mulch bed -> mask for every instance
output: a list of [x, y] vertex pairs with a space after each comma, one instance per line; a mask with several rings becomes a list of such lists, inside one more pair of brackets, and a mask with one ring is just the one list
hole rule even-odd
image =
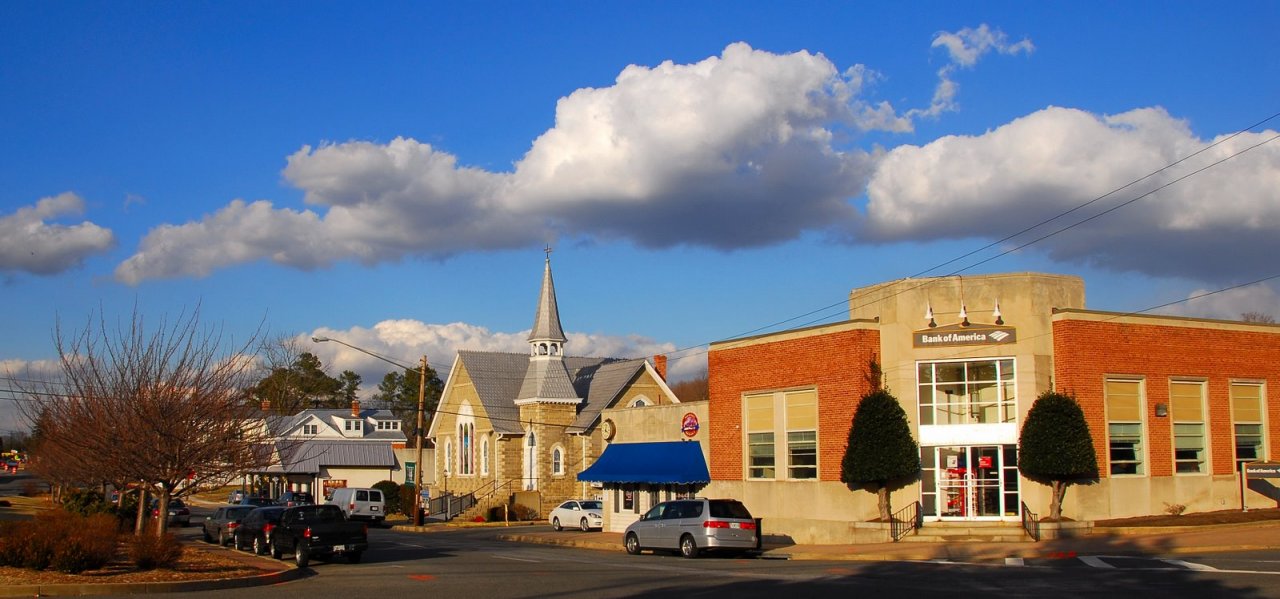
[[51, 570], [41, 571], [10, 567], [0, 567], [0, 585], [94, 584], [152, 582], [169, 582], [246, 577], [271, 571], [237, 559], [234, 555], [197, 548], [187, 544], [177, 565], [172, 569], [138, 570], [129, 560], [124, 550], [118, 551], [113, 561], [102, 569], [87, 571], [80, 574], [67, 574]]
[[1270, 508], [1268, 509], [1250, 509], [1247, 513], [1238, 509], [1184, 514], [1175, 516], [1167, 515], [1126, 518], [1095, 521], [1094, 528], [1119, 527], [1148, 527], [1187, 526], [1246, 523], [1280, 520], [1280, 509]]

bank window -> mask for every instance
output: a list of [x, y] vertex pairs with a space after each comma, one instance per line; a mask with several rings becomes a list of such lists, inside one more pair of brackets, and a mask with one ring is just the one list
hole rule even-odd
[[1142, 380], [1109, 379], [1105, 383], [1105, 397], [1108, 426], [1109, 460], [1111, 475], [1141, 475], [1145, 473], [1144, 466], [1142, 394]]
[[814, 390], [784, 394], [787, 437], [787, 449], [788, 477], [794, 479], [816, 479], [818, 467], [817, 454], [817, 396]]
[[1240, 463], [1265, 460], [1263, 414], [1263, 386], [1258, 383], [1233, 383], [1230, 388], [1230, 393], [1235, 443], [1236, 472], [1240, 470]]
[[748, 478], [758, 479], [763, 478], [775, 478], [774, 417], [774, 400], [773, 393], [752, 395], [744, 397], [744, 403], [746, 415]]
[[1203, 382], [1193, 381], [1170, 381], [1170, 410], [1173, 423], [1175, 473], [1200, 473], [1207, 472], [1206, 461], [1205, 423], [1203, 402], [1205, 386]]
[[984, 359], [952, 362], [922, 362], [918, 364], [918, 388], [919, 424], [924, 425], [985, 424], [1014, 422], [1016, 415], [1016, 385], [1013, 359]]
[[816, 389], [746, 395], [743, 399], [746, 439], [747, 477], [753, 479], [818, 479], [818, 406]]

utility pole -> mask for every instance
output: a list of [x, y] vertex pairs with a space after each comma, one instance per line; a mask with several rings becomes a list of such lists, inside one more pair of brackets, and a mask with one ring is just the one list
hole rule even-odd
[[424, 432], [424, 413], [426, 378], [428, 363], [425, 353], [421, 359], [417, 416], [415, 486], [415, 501], [414, 522], [415, 526], [423, 526], [422, 483]]

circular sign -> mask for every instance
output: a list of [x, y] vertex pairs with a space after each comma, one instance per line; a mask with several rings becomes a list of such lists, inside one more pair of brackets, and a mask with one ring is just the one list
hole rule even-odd
[[686, 437], [694, 437], [700, 428], [698, 419], [695, 413], [689, 412], [683, 416], [681, 424], [681, 430]]

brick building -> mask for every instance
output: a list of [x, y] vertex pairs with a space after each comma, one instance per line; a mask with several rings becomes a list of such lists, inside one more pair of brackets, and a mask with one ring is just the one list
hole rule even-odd
[[852, 291], [848, 321], [713, 343], [709, 355], [710, 494], [738, 497], [775, 532], [803, 542], [835, 542], [856, 538], [856, 524], [877, 517], [873, 493], [849, 490], [840, 480], [840, 467], [857, 400], [871, 388], [874, 361], [886, 386], [900, 400], [921, 449], [921, 476], [892, 491], [895, 508], [919, 501], [925, 520], [1018, 520], [1025, 504], [1037, 512], [1049, 505], [1049, 487], [1024, 479], [1017, 470], [1018, 436], [1027, 412], [1040, 393], [1051, 388], [1076, 396], [1088, 418], [1101, 469], [1099, 481], [1070, 488], [1064, 513], [1075, 519], [1095, 519], [1162, 513], [1168, 505], [1181, 504], [1194, 511], [1240, 507], [1242, 496], [1252, 505], [1274, 506], [1279, 495], [1270, 483], [1254, 480], [1242, 494], [1237, 464], [1277, 455], [1279, 404], [1269, 391], [1280, 379], [1280, 326], [1085, 310], [1083, 281], [1077, 277], [1022, 273], [893, 281]]

